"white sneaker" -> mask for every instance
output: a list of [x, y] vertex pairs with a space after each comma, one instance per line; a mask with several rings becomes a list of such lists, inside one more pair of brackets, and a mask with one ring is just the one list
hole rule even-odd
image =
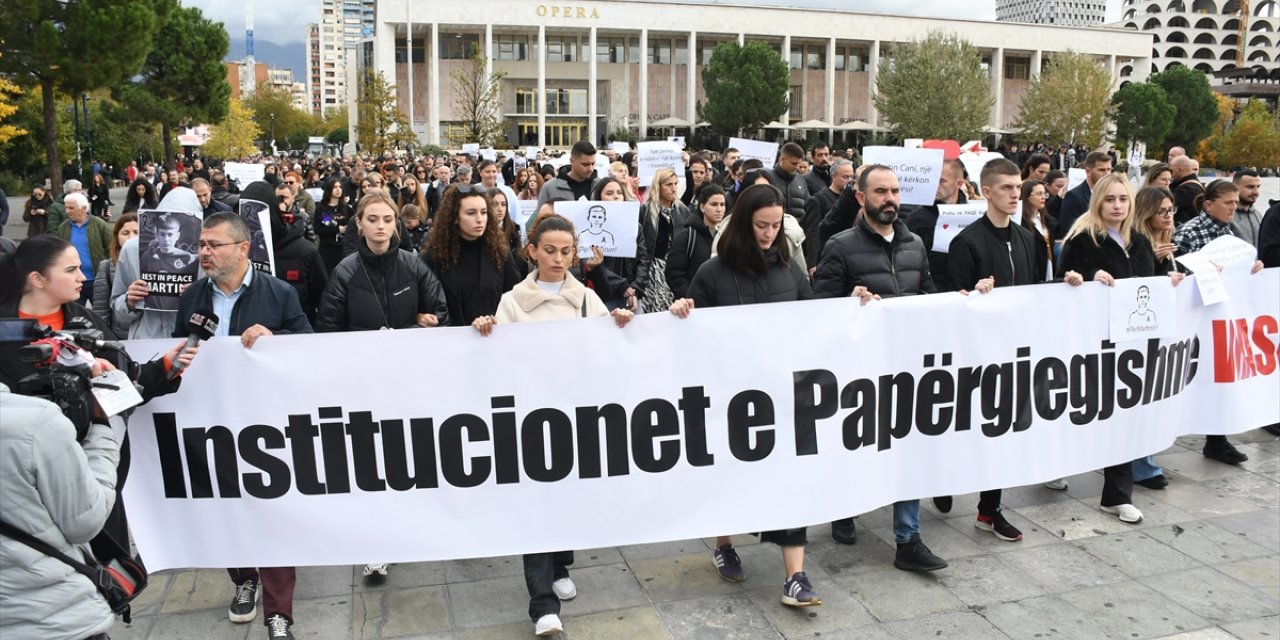
[[570, 600], [576, 597], [577, 593], [576, 586], [571, 578], [566, 577], [553, 582], [552, 589], [556, 596], [561, 600]]
[[1120, 521], [1127, 523], [1134, 524], [1142, 522], [1143, 518], [1143, 514], [1135, 507], [1131, 504], [1122, 504], [1114, 506], [1101, 506], [1100, 510], [1106, 513], [1117, 515]]
[[382, 563], [384, 564], [368, 564], [364, 567], [363, 576], [368, 577], [373, 576], [386, 577], [388, 574], [388, 564]]
[[535, 624], [535, 634], [540, 637], [555, 635], [563, 631], [563, 625], [557, 614], [548, 614], [539, 618]]
[[1063, 491], [1068, 490], [1068, 481], [1064, 478], [1060, 478], [1052, 481], [1042, 483], [1043, 487], [1054, 490]]

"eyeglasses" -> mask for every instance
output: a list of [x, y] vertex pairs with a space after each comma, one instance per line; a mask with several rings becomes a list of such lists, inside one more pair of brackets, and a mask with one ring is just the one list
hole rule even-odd
[[292, 180], [286, 180], [284, 184], [292, 186], [297, 184], [297, 182]]
[[240, 244], [242, 243], [233, 241], [229, 242], [199, 241], [198, 244], [199, 250], [203, 250], [207, 249], [211, 251], [215, 251], [221, 247], [231, 245]]
[[1158, 215], [1163, 216], [1167, 216], [1176, 214], [1176, 207], [1170, 207], [1166, 208], [1161, 208], [1157, 210]]

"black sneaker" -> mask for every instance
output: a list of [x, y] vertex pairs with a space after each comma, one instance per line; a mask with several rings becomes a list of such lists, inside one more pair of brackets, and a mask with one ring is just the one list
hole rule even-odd
[[854, 518], [847, 518], [831, 522], [831, 534], [834, 541], [843, 545], [855, 545], [857, 537], [856, 524]]
[[1002, 511], [998, 511], [992, 516], [986, 516], [979, 514], [974, 524], [980, 530], [992, 532], [998, 538], [1005, 541], [1018, 541], [1022, 540], [1023, 536], [1022, 532], [1008, 521], [1003, 515]]
[[1139, 481], [1136, 482], [1146, 488], [1154, 490], [1161, 490], [1167, 487], [1169, 483], [1168, 479], [1162, 475], [1158, 475]]
[[1271, 435], [1280, 436], [1280, 424], [1273, 424], [1262, 427], [1263, 430]]
[[894, 566], [902, 570], [922, 572], [934, 571], [949, 566], [946, 561], [933, 554], [917, 534], [905, 543], [898, 543]]
[[742, 567], [740, 559], [732, 545], [726, 545], [713, 551], [713, 558], [717, 571], [721, 578], [727, 581], [736, 583], [745, 581], [745, 573]]
[[1224, 439], [1207, 440], [1202, 451], [1205, 457], [1221, 462], [1229, 464], [1238, 464], [1249, 459], [1247, 455], [1241, 452], [1229, 441]]
[[257, 615], [257, 603], [260, 593], [256, 579], [248, 579], [236, 587], [236, 593], [228, 609], [229, 621], [236, 623], [246, 623], [252, 621]]
[[803, 607], [823, 604], [820, 600], [804, 572], [797, 572], [784, 583], [784, 592], [781, 598], [781, 602], [786, 605], [796, 607]]
[[290, 630], [292, 624], [285, 616], [278, 614], [274, 614], [268, 618], [267, 622], [268, 636], [268, 640], [294, 640], [294, 637]]
[[940, 512], [944, 514], [948, 513], [952, 510], [953, 502], [953, 496], [939, 496], [932, 498], [932, 502], [935, 508]]

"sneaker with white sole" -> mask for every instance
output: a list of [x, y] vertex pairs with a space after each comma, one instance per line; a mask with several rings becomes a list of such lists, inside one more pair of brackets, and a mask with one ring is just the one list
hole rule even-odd
[[251, 621], [257, 616], [257, 603], [260, 597], [260, 589], [256, 579], [251, 578], [236, 586], [236, 591], [228, 610], [229, 620], [235, 623], [246, 623]]
[[577, 596], [577, 591], [575, 583], [568, 576], [554, 581], [552, 585], [552, 589], [556, 596], [562, 601], [571, 600]]
[[388, 568], [389, 564], [367, 564], [363, 570], [363, 576], [367, 577], [376, 576], [386, 577], [388, 574]]
[[1049, 489], [1060, 491], [1064, 491], [1068, 489], [1068, 481], [1064, 478], [1060, 478], [1054, 480], [1042, 483], [1042, 486]]
[[291, 632], [292, 623], [285, 617], [279, 614], [274, 614], [268, 618], [267, 622], [268, 636], [268, 640], [294, 640], [294, 636]]
[[1109, 514], [1117, 515], [1120, 521], [1127, 523], [1134, 524], [1142, 522], [1143, 518], [1143, 513], [1131, 504], [1122, 504], [1114, 506], [1101, 506], [1100, 510]]
[[535, 634], [540, 637], [551, 636], [563, 632], [563, 625], [558, 615], [554, 614], [547, 614], [539, 618], [535, 623]]
[[784, 583], [784, 590], [781, 599], [782, 604], [795, 607], [801, 607], [821, 605], [822, 601], [815, 592], [805, 572], [797, 572]]

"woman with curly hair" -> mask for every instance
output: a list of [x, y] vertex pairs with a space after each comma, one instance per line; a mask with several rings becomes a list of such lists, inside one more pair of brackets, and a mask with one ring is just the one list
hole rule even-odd
[[139, 177], [132, 182], [128, 190], [122, 212], [126, 213], [157, 208], [159, 200], [156, 189], [145, 177]]
[[444, 289], [451, 326], [469, 326], [476, 318], [494, 314], [504, 293], [511, 289], [522, 280], [507, 238], [501, 226], [490, 213], [490, 201], [478, 185], [454, 185], [445, 191], [430, 234], [421, 252], [421, 258], [437, 275]]

